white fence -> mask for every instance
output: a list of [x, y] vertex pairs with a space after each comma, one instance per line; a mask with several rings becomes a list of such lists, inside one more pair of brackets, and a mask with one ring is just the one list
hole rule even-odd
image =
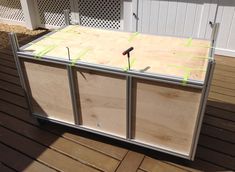
[[235, 0], [0, 0], [0, 21], [8, 22], [10, 21], [19, 24], [25, 25], [29, 28], [43, 27], [50, 28], [58, 27], [64, 25], [63, 9], [71, 9], [71, 18], [74, 22], [80, 20], [81, 25], [129, 31], [135, 31], [153, 34], [167, 35], [171, 35], [183, 37], [191, 37], [207, 39], [210, 37], [211, 29], [209, 25], [209, 21], [216, 21], [221, 23], [216, 52], [219, 54], [226, 55], [235, 56]]
[[4, 22], [13, 23], [24, 24], [24, 16], [20, 1], [21, 0], [0, 0], [0, 21]]
[[173, 35], [187, 37], [191, 37], [207, 39], [209, 38], [211, 33], [211, 29], [209, 25], [209, 21], [215, 21], [221, 23], [220, 31], [218, 36], [217, 47], [218, 47], [216, 51], [219, 54], [235, 56], [235, 0], [172, 0], [139, 0], [137, 11], [139, 19], [138, 26], [138, 31], [141, 32], [157, 34], [164, 35]]

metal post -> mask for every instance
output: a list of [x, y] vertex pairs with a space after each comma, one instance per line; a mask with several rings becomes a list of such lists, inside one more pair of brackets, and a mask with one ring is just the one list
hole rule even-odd
[[196, 124], [196, 129], [194, 132], [193, 144], [190, 153], [192, 161], [193, 160], [195, 156], [196, 152], [196, 149], [200, 133], [204, 115], [206, 107], [206, 105], [210, 89], [210, 87], [212, 80], [215, 66], [214, 53], [216, 51], [214, 51], [218, 34], [220, 24], [218, 23], [211, 23], [210, 21], [210, 23], [212, 27], [211, 42], [211, 46], [210, 55], [211, 59], [209, 59], [208, 64], [207, 72], [205, 78], [201, 101], [200, 103], [199, 112]]
[[199, 109], [199, 113], [196, 124], [196, 128], [194, 132], [193, 144], [190, 152], [191, 156], [191, 160], [193, 160], [195, 156], [196, 152], [196, 148], [198, 143], [199, 138], [202, 124], [206, 107], [208, 97], [210, 89], [210, 87], [212, 80], [215, 66], [215, 62], [214, 60], [210, 60], [209, 63], [208, 70], [207, 74], [204, 88], [203, 88], [201, 101]]
[[75, 124], [82, 125], [82, 123], [80, 115], [78, 111], [78, 107], [77, 96], [75, 88], [75, 85], [73, 71], [72, 66], [68, 65], [67, 67], [68, 75], [69, 83], [71, 98], [73, 110], [75, 122]]
[[19, 50], [19, 46], [17, 37], [15, 33], [12, 32], [8, 34], [9, 36], [9, 38], [13, 54], [14, 59], [16, 64], [16, 66], [19, 76], [21, 85], [24, 91], [24, 94], [27, 100], [28, 107], [31, 115], [33, 111], [32, 110], [30, 95], [28, 91], [24, 77], [21, 66], [19, 58], [17, 54], [17, 53]]
[[127, 139], [132, 139], [132, 78], [131, 76], [127, 76], [126, 79], [127, 82], [126, 83], [127, 88], [126, 91], [127, 111], [127, 123], [126, 127], [127, 131]]
[[214, 54], [216, 44], [217, 36], [218, 38], [218, 33], [220, 25], [220, 23], [211, 23], [212, 30], [211, 39], [211, 47], [210, 56], [211, 58]]
[[66, 26], [70, 25], [70, 10], [66, 9], [65, 11], [64, 9], [64, 14], [65, 24]]

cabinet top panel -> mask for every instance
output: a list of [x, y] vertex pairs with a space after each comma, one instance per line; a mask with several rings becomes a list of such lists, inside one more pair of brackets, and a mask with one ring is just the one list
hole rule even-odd
[[25, 53], [34, 57], [39, 57], [44, 56], [56, 58], [58, 59], [69, 60], [69, 53], [71, 62], [75, 64], [79, 61], [89, 63], [127, 70], [128, 68], [128, 61], [127, 56], [123, 56], [122, 53], [129, 48], [133, 46], [134, 50], [130, 52], [130, 64], [131, 70], [137, 71], [143, 73], [148, 73], [164, 75], [200, 81], [204, 81], [210, 49], [210, 41], [187, 38], [183, 38], [164, 36], [152, 35], [137, 33], [132, 33], [115, 31], [98, 29], [72, 25], [54, 32], [28, 44], [28, 45], [20, 49]]

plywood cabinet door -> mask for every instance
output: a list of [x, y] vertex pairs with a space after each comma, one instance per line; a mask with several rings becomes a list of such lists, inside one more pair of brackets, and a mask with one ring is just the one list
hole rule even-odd
[[21, 64], [22, 68], [25, 78], [27, 86], [31, 95], [31, 100], [33, 113], [45, 117], [57, 120], [66, 123], [75, 124], [71, 99], [69, 84], [67, 71], [66, 66], [47, 62], [43, 62], [34, 60], [23, 60]]
[[76, 85], [77, 89], [78, 107], [82, 119], [82, 125], [91, 129], [103, 132], [117, 136], [125, 138], [126, 136], [126, 81], [124, 76], [120, 76], [111, 74], [107, 74], [100, 72], [79, 69], [75, 71]]
[[193, 137], [194, 132], [196, 125], [196, 121], [198, 113], [201, 95], [201, 90], [194, 89], [181, 86], [177, 86], [169, 84], [139, 80], [135, 80], [133, 83], [133, 113], [134, 135], [134, 139], [139, 142], [156, 147], [163, 149], [168, 150], [179, 153], [185, 155], [189, 155]]

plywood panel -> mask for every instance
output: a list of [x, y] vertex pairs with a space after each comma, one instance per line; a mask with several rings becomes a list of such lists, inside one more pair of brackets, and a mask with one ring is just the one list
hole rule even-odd
[[97, 72], [94, 72], [86, 70], [80, 70], [80, 69], [76, 72], [78, 91], [78, 96], [80, 107], [80, 112], [82, 116], [82, 122], [84, 126], [100, 131], [126, 138], [126, 82], [125, 77]]
[[134, 112], [135, 130], [135, 140], [147, 144], [176, 152], [187, 155], [189, 155], [190, 150], [192, 142], [193, 134], [195, 127], [196, 119], [198, 114], [199, 104], [201, 96], [200, 90], [189, 88], [184, 88], [181, 86], [176, 86], [168, 84], [156, 83], [149, 81], [145, 81], [135, 80], [133, 85], [134, 89], [133, 93], [134, 95], [134, 104], [133, 108]]
[[46, 54], [46, 55], [60, 59], [64, 59], [68, 60], [68, 55], [66, 47], [70, 47], [71, 58], [79, 60], [83, 62], [90, 63], [123, 69], [127, 66], [127, 58], [122, 55], [122, 52], [130, 47], [134, 47], [134, 49], [131, 53], [131, 58], [134, 62], [131, 68], [134, 70], [144, 73], [150, 73], [168, 75], [183, 78], [186, 72], [186, 68], [192, 69], [190, 73], [189, 79], [191, 79], [203, 81], [205, 74], [208, 54], [210, 48], [206, 48], [211, 44], [207, 41], [194, 39], [191, 46], [187, 46], [188, 40], [189, 39], [163, 36], [157, 36], [142, 34], [133, 35], [133, 33], [129, 33], [110, 31], [105, 30], [88, 28], [77, 26], [70, 26], [62, 30], [45, 38], [25, 49], [30, 55], [36, 54], [45, 49], [45, 47], [55, 45], [57, 46]]
[[31, 92], [32, 98], [32, 104], [33, 112], [37, 113], [43, 116], [74, 124], [74, 118], [73, 114], [71, 98], [70, 93], [69, 84], [67, 71], [65, 66], [44, 62], [35, 61], [29, 60], [23, 60], [22, 65], [23, 71], [26, 77], [26, 81], [29, 86]]

